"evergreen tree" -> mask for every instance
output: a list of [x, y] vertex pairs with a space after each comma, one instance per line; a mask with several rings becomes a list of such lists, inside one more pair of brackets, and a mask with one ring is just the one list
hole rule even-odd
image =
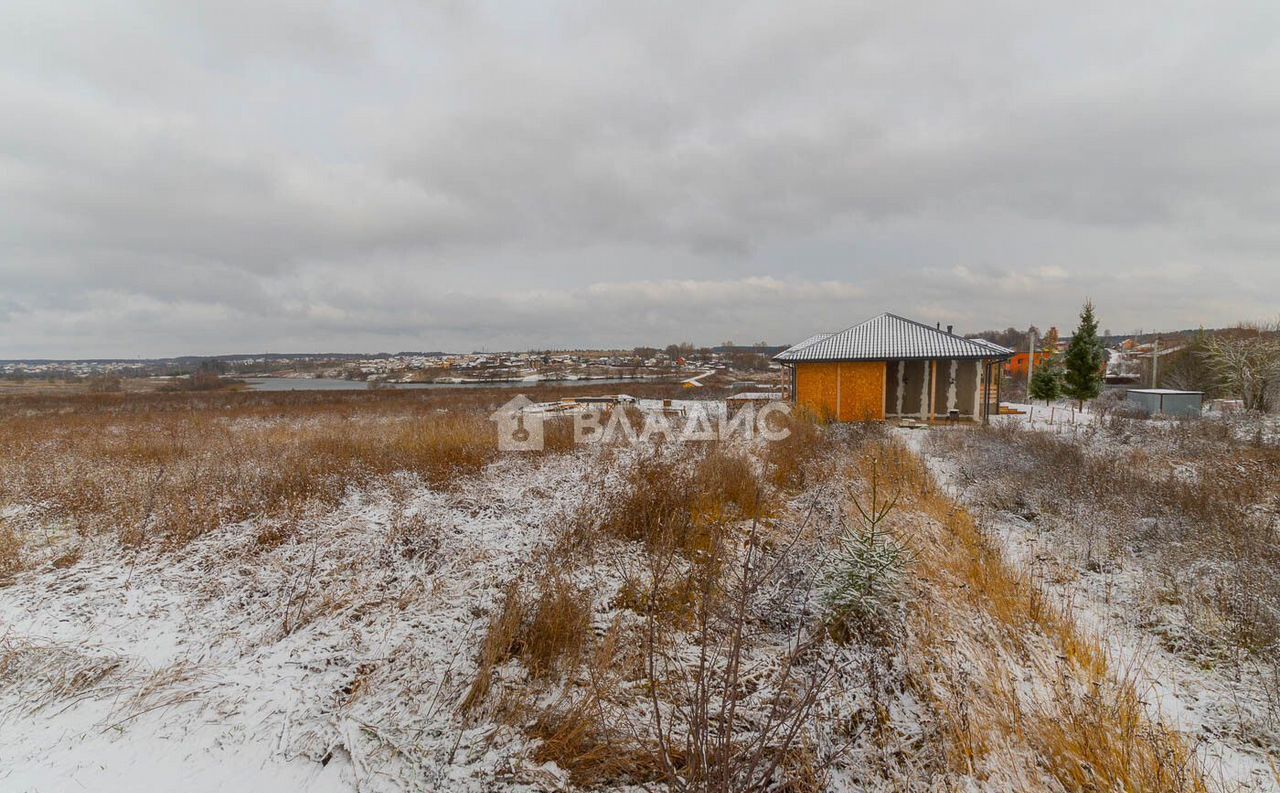
[[1079, 408], [1083, 410], [1083, 402], [1097, 397], [1101, 391], [1106, 352], [1098, 337], [1092, 302], [1087, 299], [1080, 315], [1080, 320], [1065, 355], [1065, 371], [1063, 377], [1063, 394], [1078, 401]]
[[1044, 399], [1046, 404], [1061, 397], [1063, 390], [1063, 379], [1061, 367], [1056, 356], [1051, 356], [1043, 361], [1034, 371], [1029, 384], [1029, 396], [1033, 399]]

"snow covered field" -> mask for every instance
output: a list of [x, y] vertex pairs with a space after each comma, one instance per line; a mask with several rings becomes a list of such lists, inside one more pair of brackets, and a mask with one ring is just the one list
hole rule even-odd
[[[32, 413], [0, 424], [10, 451], [0, 527], [11, 551], [0, 593], [0, 790], [24, 791], [172, 789], [318, 791], [647, 789], [926, 790], [1072, 790], [1084, 773], [1152, 789], [1199, 790], [1196, 771], [1155, 720], [1137, 719], [1126, 683], [1094, 658], [1098, 650], [993, 552], [987, 535], [880, 426], [818, 428], [800, 421], [786, 442], [574, 447], [556, 430], [548, 452], [498, 454], [479, 422], [495, 405], [428, 407], [398, 394], [357, 410], [347, 401], [141, 413]], [[871, 483], [896, 496], [884, 529], [909, 551], [902, 578], [872, 598], [881, 608], [856, 618], [834, 608], [825, 583], [837, 543], [858, 534]]]
[[[167, 554], [143, 554], [136, 561], [106, 549], [90, 552], [72, 569], [28, 576], [0, 592], [1, 647], [11, 682], [5, 689], [0, 744], [6, 790], [135, 790], [145, 782], [154, 789], [217, 790], [370, 790], [421, 787], [484, 790], [524, 745], [514, 736], [496, 741], [491, 727], [463, 730], [456, 721], [449, 683], [472, 666], [473, 642], [498, 587], [543, 538], [548, 517], [580, 494], [580, 460], [556, 457], [542, 466], [508, 460], [449, 495], [410, 483], [398, 494], [383, 490], [353, 494], [331, 513], [304, 526], [294, 541], [263, 551], [252, 524], [230, 526], [191, 543], [178, 560]], [[397, 528], [412, 524], [412, 537], [398, 542]]]
[[[1037, 406], [1032, 415], [999, 418], [1003, 428], [1044, 434], [1083, 453], [1085, 465], [1109, 460], [1140, 475], [1101, 483], [1112, 495], [1104, 499], [1063, 468], [1078, 463], [1072, 456], [1055, 457], [1053, 444], [1030, 446], [1043, 456], [1035, 463], [1007, 436], [994, 441], [981, 435], [905, 435], [955, 497], [980, 512], [1008, 555], [1105, 647], [1113, 665], [1135, 683], [1151, 716], [1181, 731], [1195, 746], [1213, 790], [1268, 791], [1280, 789], [1280, 650], [1273, 627], [1280, 613], [1274, 590], [1256, 589], [1247, 614], [1212, 613], [1195, 588], [1197, 576], [1214, 581], [1212, 587], [1246, 587], [1250, 575], [1276, 576], [1276, 559], [1265, 554], [1247, 559], [1221, 556], [1217, 544], [1195, 539], [1235, 530], [1226, 512], [1217, 524], [1196, 523], [1201, 513], [1183, 514], [1173, 505], [1125, 495], [1136, 488], [1159, 493], [1169, 480], [1196, 480], [1216, 474], [1215, 468], [1234, 466], [1250, 494], [1240, 512], [1250, 521], [1243, 527], [1273, 549], [1280, 515], [1280, 486], [1275, 478], [1275, 423], [1254, 417], [1217, 417], [1198, 422], [1117, 419], [1108, 422], [1089, 413]], [[1210, 622], [1219, 627], [1235, 615], [1262, 638], [1260, 646], [1238, 647], [1239, 634], [1205, 635], [1199, 625]], [[1237, 488], [1213, 488], [1214, 509], [1224, 510]], [[1025, 476], [1026, 464], [1040, 467], [1043, 476]], [[1232, 601], [1243, 609], [1243, 591]]]
[[[536, 682], [519, 660], [499, 660], [485, 704], [468, 713], [461, 706], [482, 670], [484, 642], [513, 582], [529, 584], [546, 573], [549, 556], [567, 534], [614, 505], [643, 454], [641, 449], [585, 447], [540, 455], [504, 455], [439, 487], [408, 471], [359, 480], [335, 502], [315, 504], [299, 513], [239, 520], [210, 529], [177, 548], [161, 543], [122, 547], [123, 531], [81, 536], [67, 530], [79, 504], [9, 503], [4, 517], [26, 536], [27, 567], [0, 588], [0, 788], [18, 791], [176, 789], [195, 790], [548, 790], [569, 786], [569, 772], [533, 756], [537, 744], [522, 721], [504, 713], [508, 697], [519, 696], [531, 718], [553, 709], [574, 687], [573, 680]], [[556, 555], [567, 579], [586, 597], [588, 646], [620, 624], [635, 630], [639, 617], [619, 594], [647, 561], [634, 542], [593, 541], [589, 562]], [[775, 627], [760, 634], [747, 653], [759, 685], [786, 655], [796, 622], [773, 601]], [[822, 708], [865, 707], [861, 676], [874, 660], [861, 648], [824, 650], [860, 661], [838, 671], [842, 692], [823, 697]], [[253, 449], [255, 433], [328, 431], [324, 419], [237, 419], [227, 427]], [[703, 452], [672, 450], [672, 465], [696, 465]], [[76, 440], [54, 457], [74, 467]], [[250, 452], [228, 464], [266, 466]], [[132, 446], [112, 446], [111, 454], [139, 455]], [[632, 697], [637, 718], [644, 718], [646, 700]], [[735, 451], [754, 461], [758, 447]], [[273, 486], [274, 478], [260, 473], [254, 481]], [[194, 467], [188, 475], [221, 479]], [[111, 432], [111, 445], [130, 434]], [[373, 416], [378, 427], [395, 418]]]

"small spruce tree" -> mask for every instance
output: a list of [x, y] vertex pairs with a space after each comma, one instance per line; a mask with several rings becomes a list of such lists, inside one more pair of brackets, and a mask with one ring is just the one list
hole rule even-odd
[[1087, 299], [1080, 314], [1080, 320], [1065, 355], [1065, 370], [1063, 376], [1063, 394], [1076, 401], [1082, 410], [1084, 401], [1096, 398], [1101, 391], [1106, 353], [1098, 337], [1092, 302]]
[[1041, 363], [1034, 371], [1029, 385], [1029, 396], [1033, 399], [1044, 399], [1047, 406], [1050, 401], [1059, 399], [1063, 392], [1063, 376], [1061, 367], [1056, 356], [1050, 356]]

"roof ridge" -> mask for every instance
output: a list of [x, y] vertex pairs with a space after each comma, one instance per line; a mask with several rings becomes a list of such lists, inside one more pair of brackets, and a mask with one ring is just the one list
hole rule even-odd
[[[868, 324], [875, 320], [885, 316], [893, 316], [888, 312], [881, 313], [842, 329], [831, 334], [828, 339], [833, 338]], [[826, 338], [821, 341], [826, 341]]]
[[920, 327], [932, 331], [959, 338], [966, 338], [949, 331], [945, 331], [938, 327], [930, 327], [926, 324], [891, 312], [883, 312], [881, 316], [890, 316], [894, 318]]
[[924, 323], [891, 312], [885, 311], [834, 333], [825, 335], [817, 334], [814, 340], [779, 353], [774, 360], [866, 360], [920, 357], [957, 358], [1004, 357], [1013, 352], [987, 340], [969, 339], [937, 326], [931, 327]]

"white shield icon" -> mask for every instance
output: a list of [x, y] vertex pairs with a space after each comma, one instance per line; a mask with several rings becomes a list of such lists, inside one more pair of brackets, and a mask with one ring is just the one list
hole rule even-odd
[[498, 448], [502, 451], [541, 451], [544, 445], [543, 418], [541, 413], [527, 410], [534, 402], [523, 394], [519, 394], [490, 415], [490, 420], [496, 423], [498, 435]]

